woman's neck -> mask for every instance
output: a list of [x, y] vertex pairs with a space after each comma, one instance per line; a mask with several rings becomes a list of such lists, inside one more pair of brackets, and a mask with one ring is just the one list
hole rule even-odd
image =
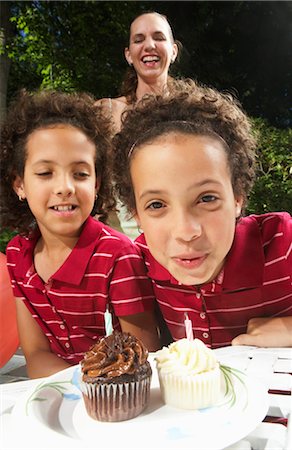
[[166, 78], [164, 77], [163, 79], [159, 79], [155, 78], [152, 83], [151, 80], [147, 80], [147, 83], [144, 79], [138, 78], [138, 83], [136, 91], [136, 97], [138, 102], [144, 95], [149, 94], [154, 94], [158, 95], [167, 92], [167, 76]]

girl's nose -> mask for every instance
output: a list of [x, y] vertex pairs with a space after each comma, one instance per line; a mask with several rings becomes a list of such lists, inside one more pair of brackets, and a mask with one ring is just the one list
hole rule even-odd
[[70, 177], [66, 175], [62, 175], [64, 176], [59, 177], [56, 183], [54, 191], [55, 194], [61, 196], [67, 197], [73, 194], [74, 192], [74, 185]]
[[189, 242], [201, 236], [202, 232], [202, 227], [200, 222], [197, 218], [192, 215], [188, 214], [182, 214], [174, 218], [174, 235], [175, 239], [180, 241]]

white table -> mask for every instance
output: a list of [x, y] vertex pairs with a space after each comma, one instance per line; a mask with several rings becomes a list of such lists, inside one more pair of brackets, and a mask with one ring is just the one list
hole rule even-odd
[[[292, 348], [260, 348], [239, 346], [241, 347], [228, 347], [215, 350], [221, 363], [235, 367], [250, 374], [254, 375], [264, 383], [269, 393], [270, 405], [267, 418], [251, 433], [239, 442], [230, 446], [227, 450], [292, 450], [292, 364]], [[0, 385], [0, 446], [1, 450], [30, 448], [29, 443], [30, 435], [25, 433], [23, 424], [14, 423], [11, 412], [20, 395], [40, 383], [40, 379], [4, 384]], [[62, 439], [55, 442], [50, 441], [47, 448], [64, 448], [61, 443]], [[288, 419], [288, 427], [281, 423], [283, 418]], [[10, 446], [11, 440], [19, 442], [18, 446]], [[15, 434], [19, 434], [18, 439], [15, 440]], [[275, 422], [281, 418], [280, 423]]]

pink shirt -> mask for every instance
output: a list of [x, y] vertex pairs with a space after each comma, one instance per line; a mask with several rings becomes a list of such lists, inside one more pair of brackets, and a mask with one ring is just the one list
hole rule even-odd
[[148, 269], [148, 275], [152, 280], [156, 297], [164, 319], [174, 340], [185, 338], [184, 315], [186, 311], [193, 324], [194, 335], [212, 348], [230, 345], [232, 339], [238, 335], [246, 332], [248, 319], [256, 317], [292, 316], [292, 299], [291, 276], [292, 261], [291, 254], [291, 216], [287, 213], [271, 213], [258, 216], [254, 215], [241, 219], [236, 228], [236, 233], [232, 247], [227, 257], [224, 269], [214, 281], [200, 287], [181, 285], [150, 254], [143, 234], [135, 241], [142, 250]]
[[43, 282], [36, 272], [33, 263], [33, 252], [39, 235], [29, 239], [21, 236], [14, 237], [7, 246], [7, 264], [10, 274], [15, 297], [20, 297], [24, 302], [50, 342], [51, 350], [70, 364], [76, 364], [81, 360], [85, 351], [94, 344], [98, 337], [105, 335], [104, 314], [107, 304], [112, 315], [114, 328], [119, 328], [118, 316], [126, 316], [143, 312], [153, 308], [154, 297], [151, 283], [146, 274], [146, 269], [139, 249], [125, 236], [91, 217], [86, 222], [79, 240], [69, 256], [63, 264], [47, 283]]

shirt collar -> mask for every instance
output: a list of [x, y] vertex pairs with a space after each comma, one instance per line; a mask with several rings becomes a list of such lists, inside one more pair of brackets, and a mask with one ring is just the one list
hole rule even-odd
[[[85, 222], [80, 236], [75, 246], [66, 260], [66, 264], [63, 264], [51, 278], [51, 280], [57, 280], [65, 283], [79, 286], [86, 270], [88, 263], [93, 254], [96, 242], [100, 236], [102, 230], [103, 224], [91, 216]], [[25, 238], [18, 264], [15, 270], [16, 274], [20, 277], [23, 277], [23, 268], [27, 268], [26, 277], [30, 277], [33, 273], [32, 271], [33, 265], [33, 252], [40, 235], [39, 231], [36, 231], [31, 237]]]
[[80, 285], [89, 262], [96, 246], [96, 242], [100, 236], [102, 228], [102, 223], [90, 216], [86, 221], [80, 236], [74, 248], [66, 260], [66, 264], [63, 264], [56, 273], [52, 276], [52, 280], [58, 280], [58, 281], [75, 285]]
[[227, 256], [225, 264], [224, 289], [229, 290], [237, 290], [245, 288], [251, 288], [260, 286], [263, 280], [264, 262], [265, 261], [260, 230], [256, 221], [252, 221], [249, 217], [240, 220], [237, 225], [233, 244], [229, 253]]

